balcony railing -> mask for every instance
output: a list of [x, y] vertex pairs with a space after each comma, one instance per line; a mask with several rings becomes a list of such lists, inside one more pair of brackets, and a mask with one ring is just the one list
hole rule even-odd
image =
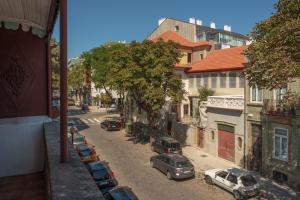
[[230, 96], [209, 96], [207, 102], [207, 107], [223, 108], [226, 109], [243, 110], [244, 108], [244, 96], [238, 95], [234, 95]]
[[263, 104], [263, 114], [276, 115], [284, 116], [288, 115], [292, 115], [295, 114], [295, 108], [284, 106], [281, 101], [277, 100], [268, 99], [264, 99]]

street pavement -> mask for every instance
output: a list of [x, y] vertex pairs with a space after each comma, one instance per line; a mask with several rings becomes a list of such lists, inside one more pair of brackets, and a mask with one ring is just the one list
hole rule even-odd
[[[151, 168], [149, 161], [151, 156], [156, 154], [151, 151], [149, 144], [134, 144], [132, 138], [126, 137], [124, 131], [106, 131], [100, 128], [99, 123], [89, 124], [85, 124], [84, 128], [79, 129], [82, 134], [86, 136], [88, 142], [94, 145], [98, 154], [100, 155], [100, 159], [108, 162], [118, 181], [119, 185], [122, 185], [131, 187], [140, 200], [203, 200], [220, 200], [232, 200], [233, 198], [231, 194], [219, 188], [205, 184], [202, 179], [192, 179], [180, 181], [168, 180], [166, 176], [156, 169]], [[74, 118], [79, 119], [96, 119], [100, 120], [106, 117], [106, 113], [102, 112], [94, 113], [85, 113], [78, 116], [70, 116], [70, 119]]]

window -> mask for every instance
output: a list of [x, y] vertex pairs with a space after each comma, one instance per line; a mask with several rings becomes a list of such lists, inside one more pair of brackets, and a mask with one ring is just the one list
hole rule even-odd
[[189, 106], [188, 104], [184, 104], [184, 115], [188, 115], [189, 113], [188, 111], [189, 109], [188, 110]]
[[179, 26], [177, 24], [175, 27], [174, 25], [174, 30], [175, 32], [179, 32]]
[[287, 87], [282, 87], [284, 88], [279, 88], [274, 90], [274, 99], [277, 100], [282, 100], [284, 96], [287, 92]]
[[251, 102], [261, 103], [262, 101], [262, 90], [260, 89], [256, 86], [252, 86], [250, 90], [251, 90]]
[[237, 177], [235, 175], [231, 174], [229, 174], [227, 178], [227, 180], [234, 184], [237, 184]]
[[226, 73], [221, 73], [220, 76], [220, 88], [226, 88]]
[[216, 176], [218, 176], [224, 179], [227, 177], [228, 173], [229, 172], [223, 171], [219, 171], [221, 172], [217, 172]]
[[275, 128], [274, 131], [273, 152], [273, 157], [280, 160], [287, 161], [288, 161], [288, 131], [287, 129], [279, 128]]
[[245, 79], [243, 75], [240, 75], [239, 78], [239, 88], [244, 88], [245, 86]]
[[200, 54], [200, 60], [203, 60], [203, 54]]
[[204, 81], [203, 85], [204, 87], [208, 87], [208, 74], [204, 74], [203, 77], [203, 81]]
[[217, 74], [216, 73], [212, 73], [211, 76], [211, 86], [212, 88], [216, 88], [217, 86]]
[[215, 137], [215, 131], [213, 129], [211, 132], [211, 140], [214, 141]]
[[240, 150], [242, 147], [242, 138], [240, 137], [238, 137], [238, 146]]
[[236, 88], [236, 73], [234, 72], [230, 72], [229, 75], [229, 87], [232, 88]]
[[189, 88], [194, 88], [195, 87], [194, 82], [194, 76], [190, 75], [192, 76], [189, 76]]
[[199, 75], [201, 74], [197, 75], [196, 83], [196, 87], [199, 88], [201, 87], [201, 75]]
[[192, 53], [188, 53], [187, 56], [188, 56], [187, 59], [188, 64], [191, 64], [192, 62]]

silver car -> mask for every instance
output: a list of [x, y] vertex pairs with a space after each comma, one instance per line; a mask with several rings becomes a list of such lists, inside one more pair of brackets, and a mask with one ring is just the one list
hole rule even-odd
[[159, 154], [161, 155], [156, 155], [150, 158], [150, 163], [153, 168], [157, 168], [158, 169], [165, 174], [166, 174], [168, 179], [182, 179], [191, 178], [195, 176], [195, 174], [194, 167], [186, 157], [182, 155], [176, 154]]
[[250, 197], [257, 196], [260, 194], [260, 185], [252, 175], [247, 173], [242, 170], [235, 168], [232, 168], [228, 169], [216, 169], [208, 170], [204, 172], [206, 184], [215, 184], [227, 190], [232, 193], [233, 193], [235, 199], [241, 199]]

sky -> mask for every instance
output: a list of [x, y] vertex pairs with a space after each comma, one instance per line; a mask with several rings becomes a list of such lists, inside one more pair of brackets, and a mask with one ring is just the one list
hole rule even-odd
[[[167, 17], [188, 21], [190, 17], [202, 20], [203, 25], [209, 26], [212, 21], [216, 23], [216, 27], [222, 29], [224, 25], [230, 25], [233, 32], [237, 32], [243, 34], [249, 34], [256, 23], [265, 19], [272, 15], [275, 11], [273, 6], [277, 0], [183, 0], [68, 0], [68, 58], [79, 56], [83, 51], [87, 51], [108, 41], [125, 41], [129, 42], [135, 40], [142, 41], [157, 27], [159, 18]], [[54, 29], [53, 35], [59, 42], [59, 18]]]

